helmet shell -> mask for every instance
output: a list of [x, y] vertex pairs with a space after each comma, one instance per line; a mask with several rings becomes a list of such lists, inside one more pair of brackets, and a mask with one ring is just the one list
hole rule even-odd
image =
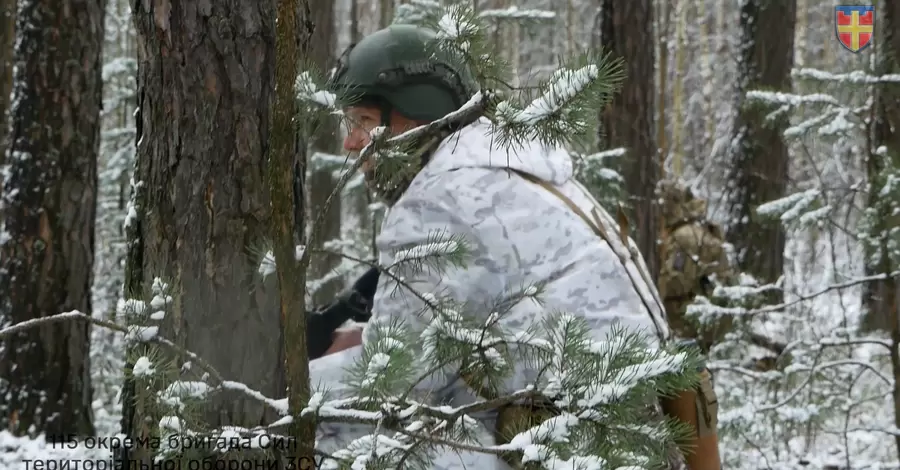
[[411, 25], [397, 24], [378, 31], [368, 36], [345, 52], [329, 82], [328, 89], [338, 95], [339, 104], [343, 106], [366, 103], [386, 103], [400, 114], [412, 120], [434, 121], [458, 109], [472, 97], [478, 87], [470, 71], [463, 61], [445, 48], [437, 47], [435, 32]]

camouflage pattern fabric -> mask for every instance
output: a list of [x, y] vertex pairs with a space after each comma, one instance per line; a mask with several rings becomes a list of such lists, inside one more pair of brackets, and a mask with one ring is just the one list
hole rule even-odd
[[719, 226], [705, 220], [707, 207], [705, 201], [694, 197], [689, 190], [667, 181], [660, 184], [660, 195], [663, 205], [664, 228], [660, 252], [662, 262], [658, 284], [659, 291], [663, 299], [670, 326], [680, 337], [697, 339], [703, 350], [707, 351], [731, 329], [732, 317], [721, 317], [705, 325], [699, 325], [697, 321], [686, 317], [686, 308], [698, 294], [711, 298], [716, 284], [731, 285], [735, 284], [735, 276], [729, 262], [725, 248], [724, 235]]
[[[612, 243], [604, 243], [585, 222], [553, 194], [507, 170], [513, 168], [549, 182], [589, 213], [596, 205], [574, 179], [572, 159], [564, 149], [544, 147], [536, 141], [511, 148], [500, 147], [487, 119], [480, 119], [444, 139], [406, 189], [386, 213], [377, 242], [380, 265], [391, 266], [402, 250], [433, 242], [435, 235], [454, 235], [466, 239], [469, 256], [465, 266], [418, 270], [399, 265], [392, 271], [420, 292], [449, 296], [466, 304], [462, 314], [481, 322], [487, 319], [497, 301], [526, 286], [543, 283], [542, 303], [520, 301], [500, 320], [505, 331], [524, 331], [550, 312], [560, 311], [582, 316], [591, 328], [593, 338], [604, 341], [614, 325], [644, 335], [651, 347], [672, 336], [653, 279], [643, 282], [647, 269], [643, 259], [629, 256], [636, 247], [633, 241], [612, 237]], [[419, 336], [436, 320], [418, 295], [395, 285], [389, 276], [381, 276], [373, 304], [372, 316], [363, 334], [364, 343], [377, 340], [373, 326], [400, 322]], [[461, 377], [458, 366], [449, 366], [423, 381], [414, 393], [427, 403], [461, 407], [481, 398]], [[342, 369], [359, 357], [359, 347], [309, 362], [311, 383], [330, 389], [335, 399], [350, 391], [342, 383]], [[450, 449], [440, 452], [432, 469], [509, 469], [509, 464], [497, 456]], [[365, 432], [366, 426], [332, 423], [319, 427], [318, 445], [324, 452], [334, 449]], [[524, 362], [515, 364], [515, 373], [497, 387], [500, 394], [509, 393], [534, 383], [539, 372]], [[498, 427], [496, 409], [475, 417], [484, 426], [479, 445], [493, 445]], [[599, 214], [608, 233], [619, 233], [614, 219], [602, 209]], [[524, 355], [512, 350], [511, 358]]]

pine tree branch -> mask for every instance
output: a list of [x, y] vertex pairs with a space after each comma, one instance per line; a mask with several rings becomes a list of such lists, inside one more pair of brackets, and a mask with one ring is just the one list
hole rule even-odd
[[400, 428], [397, 432], [412, 438], [419, 442], [425, 442], [438, 445], [443, 445], [461, 451], [475, 452], [484, 454], [501, 455], [510, 451], [496, 449], [457, 442], [443, 438], [430, 434], [424, 434], [407, 431]]
[[351, 261], [357, 262], [368, 267], [378, 269], [380, 273], [385, 274], [399, 285], [407, 289], [427, 306], [432, 309], [437, 309], [438, 307], [432, 300], [423, 295], [402, 279], [390, 271], [385, 267], [378, 263], [362, 259], [345, 253], [332, 250], [323, 250], [311, 250], [316, 253], [324, 253], [342, 257]]
[[[238, 391], [247, 396], [273, 408], [283, 414], [282, 408], [275, 399], [268, 398], [241, 383], [227, 380], [211, 365], [196, 354], [175, 344], [156, 334], [146, 340], [166, 347], [178, 354], [189, 358], [207, 372], [213, 380], [213, 387]], [[516, 392], [491, 400], [481, 401], [458, 408], [451, 412], [410, 401], [410, 404], [420, 407], [421, 413], [434, 418], [452, 422], [465, 415], [493, 409], [522, 400], [543, 397], [535, 388]], [[71, 311], [55, 315], [24, 321], [0, 330], [0, 340], [7, 337], [26, 330], [48, 324], [65, 321], [85, 321], [124, 334], [128, 334], [129, 328], [112, 322], [92, 317], [79, 311]], [[327, 411], [323, 414], [317, 413], [317, 418], [324, 418], [325, 422], [368, 424], [376, 425], [383, 416], [366, 418], [361, 416], [351, 417], [345, 416], [354, 410], [332, 408], [337, 413], [330, 415]], [[353, 404], [357, 400], [344, 400], [343, 405]], [[308, 414], [308, 407], [300, 415]], [[386, 415], [392, 418], [398, 418], [394, 415]]]

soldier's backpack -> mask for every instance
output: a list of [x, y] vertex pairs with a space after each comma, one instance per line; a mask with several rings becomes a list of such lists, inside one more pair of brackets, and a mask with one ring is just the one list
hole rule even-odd
[[[686, 390], [673, 398], [660, 398], [661, 410], [667, 415], [691, 426], [694, 431], [692, 439], [682, 445], [682, 454], [689, 470], [721, 470], [721, 462], [718, 449], [717, 426], [718, 404], [710, 372], [704, 368], [701, 372], [700, 383], [692, 390]], [[498, 445], [509, 441], [517, 432], [521, 432], [555, 413], [551, 406], [509, 405], [499, 410], [495, 435]], [[561, 200], [582, 219], [585, 223], [617, 253], [623, 263], [628, 262], [624, 258], [627, 254], [621, 252], [614, 243], [604, 225], [599, 210], [594, 210], [591, 217], [554, 186], [529, 174], [513, 169], [509, 169], [525, 179], [545, 189]], [[624, 234], [618, 234], [627, 251], [634, 248]], [[640, 269], [643, 283], [653, 284], [646, 269]], [[669, 328], [664, 327], [660, 332], [660, 340], [664, 342], [672, 339], [662, 333]], [[581, 189], [596, 206], [601, 207], [582, 186]], [[658, 299], [643, 299], [645, 304], [653, 302], [658, 304]], [[506, 460], [511, 466], [518, 467], [517, 462]], [[522, 419], [522, 415], [537, 419]], [[469, 384], [478, 391], [477, 384]], [[637, 289], [643, 298], [643, 289]], [[640, 268], [644, 267], [642, 263], [636, 263]], [[512, 426], [504, 426], [504, 421]], [[670, 461], [670, 468], [675, 464]]]

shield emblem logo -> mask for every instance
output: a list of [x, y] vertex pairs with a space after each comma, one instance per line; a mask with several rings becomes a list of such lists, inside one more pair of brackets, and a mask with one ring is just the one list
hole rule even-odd
[[871, 44], [874, 33], [874, 29], [875, 11], [874, 6], [835, 6], [835, 14], [836, 36], [843, 47], [852, 52], [857, 53]]

